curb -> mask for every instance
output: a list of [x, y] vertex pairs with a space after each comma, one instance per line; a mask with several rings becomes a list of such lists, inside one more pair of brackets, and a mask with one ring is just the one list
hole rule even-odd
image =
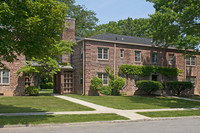
[[143, 119], [133, 120], [121, 120], [105, 121], [100, 121], [84, 122], [71, 123], [55, 124], [54, 123], [48, 124], [40, 124], [36, 125], [32, 124], [20, 125], [6, 125], [4, 126], [0, 125], [0, 129], [3, 128], [20, 128], [25, 127], [23, 128], [28, 127], [49, 127], [66, 126], [79, 126], [83, 125], [100, 124], [110, 124], [121, 123], [138, 122], [153, 121], [170, 120], [185, 119], [189, 118], [200, 119], [200, 116], [187, 116], [183, 117], [170, 117], [154, 118]]

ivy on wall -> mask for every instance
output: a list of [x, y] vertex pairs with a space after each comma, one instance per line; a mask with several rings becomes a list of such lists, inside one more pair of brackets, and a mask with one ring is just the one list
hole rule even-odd
[[154, 66], [139, 66], [127, 64], [124, 64], [119, 67], [119, 74], [131, 75], [135, 76], [134, 75], [146, 76], [150, 76], [151, 73], [155, 73], [156, 72], [162, 74], [167, 77], [173, 77], [181, 74], [183, 71], [177, 68], [164, 67]]

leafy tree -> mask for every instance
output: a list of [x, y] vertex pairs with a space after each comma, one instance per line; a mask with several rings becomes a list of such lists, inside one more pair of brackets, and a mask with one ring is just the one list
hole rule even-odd
[[87, 35], [92, 36], [105, 33], [110, 33], [124, 35], [130, 36], [143, 37], [149, 37], [149, 19], [145, 19], [141, 18], [142, 19], [135, 19], [130, 18], [123, 20], [119, 20], [118, 22], [112, 21], [111, 21], [107, 24], [102, 24], [95, 27], [93, 31], [92, 31]]
[[72, 42], [68, 42], [63, 40], [59, 43], [54, 45], [56, 46], [51, 49], [48, 50], [52, 53], [47, 56], [42, 57], [44, 58], [33, 58], [29, 61], [26, 61], [26, 65], [20, 69], [16, 72], [18, 76], [21, 73], [25, 73], [31, 75], [32, 77], [32, 73], [37, 73], [38, 79], [39, 80], [38, 82], [39, 84], [41, 75], [44, 75], [48, 73], [48, 76], [51, 77], [59, 71], [60, 71], [59, 66], [62, 65], [62, 66], [71, 65], [68, 63], [59, 63], [58, 60], [59, 55], [69, 54], [69, 53], [73, 54], [74, 50], [71, 48], [76, 44]]
[[197, 50], [200, 43], [200, 0], [146, 0], [153, 3], [156, 11], [155, 14], [149, 16], [151, 17], [150, 22], [151, 32], [151, 36], [153, 40], [156, 44], [163, 44], [165, 47], [174, 46], [179, 49], [185, 49], [186, 52], [189, 49], [193, 49]]
[[[64, 19], [66, 15], [67, 7], [66, 5], [54, 0], [35, 0], [29, 1], [31, 0], [1, 0], [0, 3], [0, 48], [1, 50], [0, 55], [2, 59], [8, 62], [12, 62], [17, 59], [17, 55], [24, 55], [29, 59], [33, 57], [39, 59], [51, 54], [52, 50], [55, 46], [61, 40], [60, 35], [63, 31]], [[1, 65], [4, 64], [0, 61]]]
[[98, 23], [98, 18], [96, 18], [96, 13], [94, 11], [88, 10], [85, 6], [77, 5], [73, 4], [75, 3], [75, 0], [57, 0], [64, 3], [69, 7], [67, 15], [68, 17], [75, 18], [76, 20], [76, 36], [83, 37], [90, 36], [90, 32], [93, 30], [96, 25], [97, 21]]

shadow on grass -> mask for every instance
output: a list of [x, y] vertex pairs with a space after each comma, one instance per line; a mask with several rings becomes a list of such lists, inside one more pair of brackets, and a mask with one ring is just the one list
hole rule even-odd
[[131, 97], [126, 97], [130, 100], [135, 103], [148, 104], [146, 105], [155, 106], [166, 108], [191, 108], [200, 107], [200, 103], [198, 102], [189, 101], [185, 100], [177, 99], [165, 97], [156, 97], [154, 96], [150, 97], [144, 96], [146, 97], [142, 96], [129, 96]]
[[10, 113], [21, 112], [19, 113], [28, 112], [45, 112], [43, 111], [38, 109], [34, 109], [29, 107], [17, 107], [10, 105], [2, 105], [0, 104], [0, 128], [3, 128], [5, 124], [6, 125], [16, 125], [20, 124], [27, 125], [28, 127], [29, 123], [38, 123], [36, 122], [47, 120], [47, 118], [52, 117], [54, 117], [50, 115], [36, 116], [38, 115], [32, 116], [5, 116], [1, 115], [2, 112], [2, 114], [5, 113]]
[[0, 128], [2, 128], [6, 125], [25, 125], [27, 127], [31, 124], [38, 124], [43, 121], [48, 121], [48, 119], [50, 119], [56, 116], [50, 115], [33, 115], [31, 116], [0, 116]]
[[46, 112], [43, 110], [37, 109], [29, 107], [18, 107], [11, 105], [4, 105], [0, 104], [0, 113], [18, 113], [33, 112]]

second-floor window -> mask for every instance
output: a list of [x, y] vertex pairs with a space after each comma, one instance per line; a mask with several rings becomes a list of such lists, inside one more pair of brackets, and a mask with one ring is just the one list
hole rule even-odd
[[195, 66], [196, 64], [196, 58], [197, 57], [194, 56], [186, 58], [186, 65], [191, 66]]
[[108, 48], [98, 48], [98, 59], [103, 59], [107, 60], [108, 58]]
[[169, 57], [168, 61], [170, 65], [173, 65], [174, 63], [174, 54], [169, 54]]
[[120, 49], [120, 58], [124, 58], [124, 49]]
[[157, 55], [159, 54], [155, 53], [152, 53], [152, 63], [155, 64], [157, 63], [157, 57], [158, 59]]
[[9, 84], [10, 76], [9, 71], [7, 70], [0, 70], [0, 84]]
[[135, 61], [140, 62], [141, 60], [141, 51], [135, 51]]

